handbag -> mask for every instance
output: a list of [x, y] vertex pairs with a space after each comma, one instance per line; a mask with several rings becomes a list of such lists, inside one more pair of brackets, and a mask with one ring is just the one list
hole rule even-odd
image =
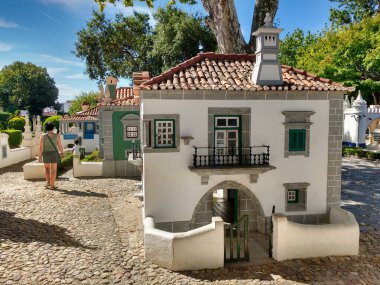
[[51, 144], [56, 152], [58, 159], [58, 164], [56, 165], [60, 165], [61, 163], [61, 158], [57, 149], [55, 145], [52, 140], [46, 132], [46, 135], [48, 138]]

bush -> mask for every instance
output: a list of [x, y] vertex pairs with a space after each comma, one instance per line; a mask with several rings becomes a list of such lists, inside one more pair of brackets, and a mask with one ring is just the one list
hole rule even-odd
[[43, 129], [45, 133], [46, 131], [45, 127], [48, 122], [49, 124], [49, 122], [54, 124], [56, 129], [57, 129], [57, 133], [59, 133], [59, 121], [61, 118], [61, 116], [57, 115], [56, 116], [52, 116], [46, 119], [43, 124]]
[[0, 123], [1, 123], [5, 126], [7, 122], [12, 115], [11, 113], [5, 112], [0, 112]]
[[68, 152], [65, 152], [63, 157], [61, 158], [61, 162], [58, 166], [58, 170], [61, 171], [66, 171], [72, 168], [73, 164], [73, 155], [71, 151], [66, 151]]
[[23, 132], [26, 130], [24, 129], [25, 123], [25, 118], [23, 117], [14, 117], [8, 120], [7, 128], [9, 129], [12, 129], [19, 130]]
[[97, 162], [102, 160], [99, 156], [99, 152], [100, 151], [96, 150], [94, 151], [90, 154], [86, 156], [86, 157], [81, 160], [84, 162]]
[[380, 159], [380, 153], [374, 152], [367, 150], [365, 150], [361, 148], [343, 147], [342, 151], [343, 155], [353, 155], [361, 158], [365, 158], [375, 160]]
[[16, 148], [20, 146], [22, 142], [22, 132], [19, 130], [15, 130], [10, 129], [6, 130], [2, 130], [1, 132], [9, 135], [8, 142], [11, 149]]

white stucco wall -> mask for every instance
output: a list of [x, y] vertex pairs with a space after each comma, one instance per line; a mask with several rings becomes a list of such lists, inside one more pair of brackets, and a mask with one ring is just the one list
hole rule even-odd
[[218, 217], [214, 217], [211, 224], [202, 227], [194, 230], [183, 233], [169, 233], [154, 228], [154, 219], [148, 216], [144, 221], [144, 237], [145, 259], [169, 269], [177, 271], [210, 268], [218, 268], [224, 266], [224, 222]]
[[[24, 161], [30, 159], [31, 155], [31, 149], [28, 147], [22, 147], [14, 149], [10, 149], [8, 142], [8, 135], [3, 133], [0, 133], [0, 168], [1, 168]], [[4, 158], [2, 155], [2, 150], [3, 146], [5, 146], [7, 155]]]
[[76, 177], [101, 177], [102, 175], [103, 162], [81, 162], [79, 158], [78, 157], [74, 157], [73, 162], [73, 176]]
[[[226, 180], [233, 180], [242, 184], [249, 188], [260, 201], [266, 216], [270, 216], [272, 205], [276, 205], [276, 212], [285, 212], [285, 189], [282, 183], [305, 182], [311, 184], [307, 189], [307, 211], [287, 212], [287, 214], [319, 214], [326, 213], [328, 140], [329, 100], [286, 100], [249, 100], [245, 101], [231, 100], [162, 100], [148, 99], [143, 101], [142, 110], [144, 115], [155, 114], [180, 114], [180, 136], [194, 136], [189, 145], [180, 144], [180, 152], [164, 153], [143, 153], [144, 204], [145, 217], [150, 216], [157, 222], [181, 221], [190, 220], [196, 205], [204, 194], [215, 185]], [[193, 153], [193, 146], [204, 147], [208, 146], [208, 107], [251, 107], [251, 140], [250, 145], [270, 145], [270, 162], [276, 169], [260, 175], [257, 183], [250, 184], [249, 174], [221, 176], [210, 176], [208, 185], [201, 185], [201, 177], [189, 170], [188, 166], [192, 165]], [[284, 157], [285, 132], [283, 111], [315, 111], [310, 119], [312, 123], [310, 130], [310, 157], [298, 156]]]
[[304, 225], [291, 222], [287, 220], [286, 216], [277, 213], [273, 217], [273, 258], [279, 261], [290, 259], [299, 258], [320, 257], [332, 255], [357, 255], [359, 251], [359, 227], [353, 214], [338, 207], [333, 207], [330, 213], [330, 220], [331, 224], [315, 225]]
[[[85, 149], [86, 153], [90, 153], [96, 150], [97, 149], [99, 149], [99, 134], [94, 134], [94, 139], [84, 139], [82, 135], [82, 146], [86, 148]], [[70, 144], [74, 144], [74, 139], [64, 140], [63, 135], [61, 135], [61, 138], [62, 144], [64, 148], [68, 145]], [[77, 135], [81, 135], [83, 133], [81, 133]]]

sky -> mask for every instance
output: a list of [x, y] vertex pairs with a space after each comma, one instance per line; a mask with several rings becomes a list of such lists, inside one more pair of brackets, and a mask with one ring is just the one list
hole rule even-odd
[[[92, 10], [99, 8], [93, 0], [1, 0], [0, 19], [0, 69], [6, 65], [12, 64], [16, 60], [33, 63], [46, 68], [50, 76], [54, 79], [59, 92], [59, 101], [63, 102], [72, 99], [81, 92], [98, 91], [97, 82], [89, 79], [85, 73], [85, 64], [73, 55], [74, 45], [79, 30], [85, 27], [87, 21], [91, 18]], [[328, 21], [329, 9], [332, 5], [328, 0], [281, 0], [276, 18], [276, 23], [285, 30], [282, 35], [290, 33], [296, 28], [300, 28], [305, 31], [317, 32], [323, 28]], [[248, 39], [253, 14], [254, 0], [235, 0], [236, 7], [243, 35]], [[122, 12], [126, 15], [132, 14], [134, 10], [152, 15], [154, 11], [137, 0], [136, 6], [127, 8], [120, 4], [114, 6], [110, 4], [105, 9], [106, 15], [111, 18], [118, 12]], [[205, 13], [201, 4], [191, 5], [178, 5], [189, 12], [198, 12]], [[118, 86], [130, 86], [130, 80], [120, 78]], [[168, 0], [156, 0], [155, 8], [165, 5]]]

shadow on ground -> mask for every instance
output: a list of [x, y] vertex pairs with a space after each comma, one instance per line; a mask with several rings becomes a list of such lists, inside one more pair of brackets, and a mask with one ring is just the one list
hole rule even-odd
[[95, 248], [85, 246], [66, 233], [66, 229], [62, 227], [41, 222], [34, 220], [15, 217], [15, 213], [0, 210], [0, 244], [2, 240], [10, 240], [16, 242], [30, 243], [33, 242], [39, 242], [61, 246], [72, 247], [79, 247], [89, 249], [93, 249]]
[[102, 193], [87, 191], [86, 191], [68, 190], [60, 188], [57, 189], [52, 191], [57, 191], [62, 193], [63, 194], [76, 196], [89, 197], [105, 198], [108, 197], [106, 194]]
[[19, 163], [8, 166], [0, 169], [0, 175], [1, 175], [8, 172], [23, 172], [23, 165], [29, 162], [35, 161], [34, 159], [30, 159], [30, 160], [23, 161]]

